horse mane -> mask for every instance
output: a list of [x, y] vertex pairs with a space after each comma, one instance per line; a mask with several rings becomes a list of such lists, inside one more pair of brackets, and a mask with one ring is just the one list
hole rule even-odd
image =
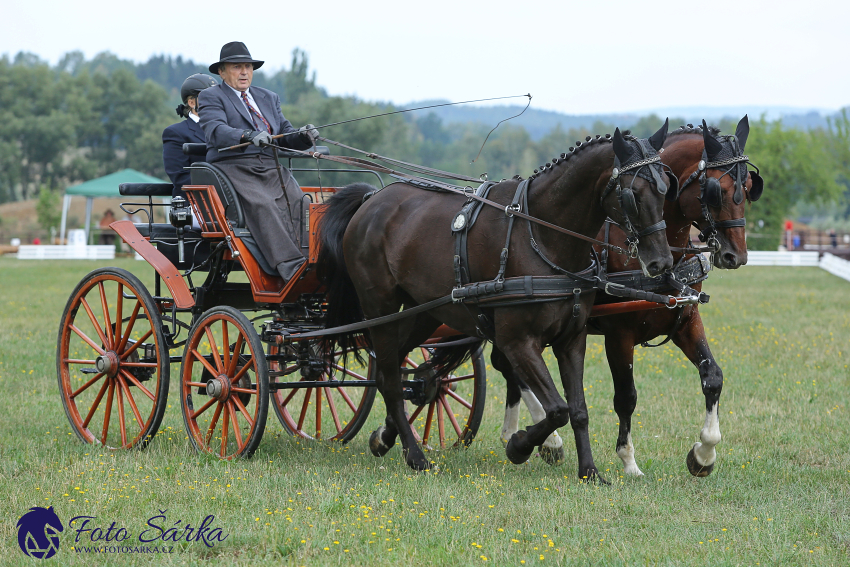
[[[685, 134], [692, 134], [703, 135], [702, 126], [695, 126], [692, 124], [686, 124], [688, 125], [683, 125], [668, 134], [668, 137], [680, 135]], [[719, 128], [712, 126], [708, 126], [709, 134], [715, 137], [719, 135], [721, 131]]]
[[[554, 167], [567, 162], [571, 158], [581, 151], [593, 145], [603, 143], [612, 143], [612, 137], [610, 133], [604, 135], [586, 136], [585, 142], [577, 141], [574, 147], [569, 147], [567, 152], [561, 154], [545, 164], [538, 167], [530, 177], [529, 175], [529, 180], [534, 179], [554, 169]], [[634, 139], [627, 129], [624, 133], [627, 139]]]

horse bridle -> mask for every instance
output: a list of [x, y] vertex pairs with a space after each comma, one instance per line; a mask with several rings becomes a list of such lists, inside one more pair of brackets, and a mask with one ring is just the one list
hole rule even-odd
[[[664, 219], [639, 231], [635, 227], [632, 219], [638, 217], [639, 213], [633, 190], [633, 186], [642, 168], [647, 167], [659, 193], [666, 194], [668, 189], [667, 185], [653, 166], [656, 162], [661, 165], [662, 173], [667, 166], [662, 163], [659, 155], [647, 157], [645, 149], [641, 143], [636, 142], [645, 158], [621, 167], [619, 158], [615, 158], [615, 166], [612, 171], [611, 177], [600, 199], [602, 203], [612, 191], [616, 190], [616, 195], [625, 220], [621, 227], [628, 235], [626, 240], [629, 258], [638, 258], [638, 246], [641, 237], [666, 229], [666, 223]], [[632, 172], [632, 179], [628, 188], [623, 189], [621, 182], [622, 175], [628, 172]]]
[[[760, 180], [760, 169], [750, 161], [748, 155], [741, 154], [727, 159], [712, 162], [708, 161], [707, 153], [703, 149], [703, 154], [696, 171], [692, 173], [682, 185], [682, 190], [698, 178], [700, 186], [700, 194], [699, 199], [703, 218], [708, 224], [708, 228], [702, 229], [695, 221], [694, 226], [700, 230], [699, 239], [715, 251], [720, 249], [720, 243], [716, 236], [719, 229], [746, 227], [746, 217], [716, 221], [710, 211], [710, 206], [719, 209], [722, 205], [722, 189], [719, 181], [727, 175], [733, 176], [734, 170], [735, 190], [732, 201], [739, 205], [743, 200], [745, 190], [748, 200], [755, 201], [760, 197], [760, 192], [752, 198], [745, 186], [746, 182], [746, 176], [742, 176], [742, 172], [748, 172], [746, 167], [739, 167], [740, 164], [749, 164], [756, 170], [755, 174]], [[738, 144], [735, 136], [724, 136], [725, 140], [732, 145], [734, 153], [739, 154]], [[719, 178], [709, 177], [705, 174], [711, 169], [722, 170], [725, 166], [729, 166]]]

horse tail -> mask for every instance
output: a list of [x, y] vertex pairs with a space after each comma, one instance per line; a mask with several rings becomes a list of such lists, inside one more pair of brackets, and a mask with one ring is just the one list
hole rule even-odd
[[[345, 186], [335, 193], [326, 203], [326, 207], [317, 224], [319, 251], [316, 268], [318, 277], [326, 287], [326, 329], [362, 321], [364, 317], [360, 301], [345, 262], [343, 246], [343, 238], [350, 221], [361, 206], [367, 193], [377, 191], [375, 187], [365, 183], [356, 183]], [[368, 333], [361, 331], [327, 335], [322, 338], [322, 350], [327, 354], [343, 351], [343, 364], [348, 354], [353, 353], [361, 365], [366, 363], [358, 349], [371, 347]], [[325, 359], [330, 363], [334, 357], [329, 356]]]
[[[441, 347], [439, 342], [433, 345], [433, 354], [427, 363], [434, 368], [437, 376], [444, 378], [446, 377], [473, 356], [479, 349], [483, 348], [484, 339], [478, 340], [470, 340], [470, 342], [451, 346]], [[454, 342], [457, 337], [448, 337], [442, 342]]]

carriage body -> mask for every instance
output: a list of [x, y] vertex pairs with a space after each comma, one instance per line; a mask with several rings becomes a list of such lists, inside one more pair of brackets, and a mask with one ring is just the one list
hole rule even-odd
[[[317, 223], [323, 211], [323, 199], [337, 190], [332, 187], [304, 187], [299, 227], [302, 250], [308, 260], [286, 284], [266, 262], [246, 226], [237, 192], [226, 176], [212, 164], [197, 163], [192, 166], [192, 185], [183, 186], [197, 225], [115, 222], [110, 227], [155, 270], [152, 294], [138, 278], [119, 268], [101, 268], [89, 274], [71, 294], [60, 324], [57, 352], [57, 373], [64, 409], [79, 439], [113, 448], [145, 448], [159, 431], [169, 394], [179, 396], [185, 427], [195, 449], [225, 458], [250, 457], [262, 439], [269, 405], [290, 435], [348, 442], [364, 424], [375, 397], [375, 366], [368, 355], [364, 365], [345, 358], [342, 352], [323, 353], [318, 339], [290, 342], [282, 339], [293, 334], [320, 331], [325, 327], [324, 290], [315, 270], [318, 253]], [[443, 327], [432, 338], [402, 361], [411, 427], [424, 446], [445, 447], [470, 444], [483, 415], [485, 367], [481, 350], [472, 358], [470, 372], [436, 379], [425, 363], [438, 342], [458, 333]], [[146, 212], [153, 219], [153, 197], [171, 197], [171, 184], [123, 184], [121, 195], [147, 199]], [[176, 387], [170, 388], [172, 363], [181, 365]], [[303, 154], [282, 155], [291, 160]]]

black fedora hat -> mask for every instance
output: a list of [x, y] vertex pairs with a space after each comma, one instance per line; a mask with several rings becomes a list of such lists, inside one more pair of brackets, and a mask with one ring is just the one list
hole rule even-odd
[[216, 62], [209, 66], [209, 71], [217, 75], [219, 66], [223, 63], [233, 63], [248, 62], [252, 63], [254, 69], [260, 68], [264, 63], [264, 61], [253, 60], [245, 44], [241, 42], [229, 42], [222, 47], [220, 53], [220, 61]]

